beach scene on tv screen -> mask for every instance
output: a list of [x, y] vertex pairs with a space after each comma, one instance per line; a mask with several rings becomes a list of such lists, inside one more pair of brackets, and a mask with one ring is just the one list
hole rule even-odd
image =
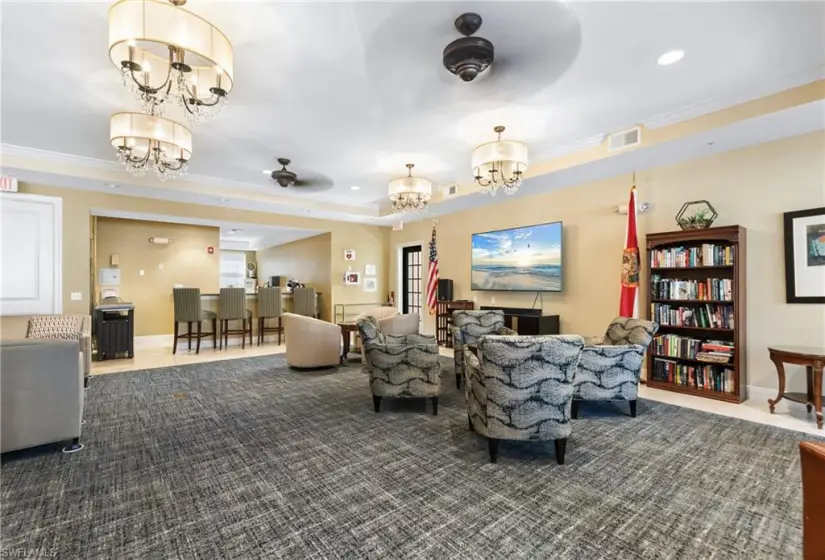
[[478, 234], [472, 235], [472, 259], [471, 272], [472, 290], [482, 290], [560, 291], [562, 287], [562, 272], [561, 268], [562, 248], [562, 223], [547, 224]]

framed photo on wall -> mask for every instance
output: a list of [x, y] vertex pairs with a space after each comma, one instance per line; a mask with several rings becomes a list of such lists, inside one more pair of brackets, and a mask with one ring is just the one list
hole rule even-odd
[[364, 292], [377, 292], [377, 278], [365, 278], [364, 283]]
[[825, 207], [784, 213], [785, 270], [786, 282], [786, 303], [802, 303], [825, 304]]
[[345, 285], [360, 285], [361, 280], [361, 276], [360, 272], [351, 271], [347, 271], [344, 275], [344, 281]]

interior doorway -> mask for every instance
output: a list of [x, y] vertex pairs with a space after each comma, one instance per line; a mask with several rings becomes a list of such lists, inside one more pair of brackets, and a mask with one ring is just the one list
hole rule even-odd
[[402, 247], [402, 313], [407, 314], [416, 313], [420, 313], [421, 309], [422, 289], [422, 244]]

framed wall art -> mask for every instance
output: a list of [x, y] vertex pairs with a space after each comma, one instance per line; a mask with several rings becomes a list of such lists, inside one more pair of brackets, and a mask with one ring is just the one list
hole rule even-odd
[[786, 298], [787, 303], [802, 303], [825, 304], [825, 207], [784, 213], [784, 231]]

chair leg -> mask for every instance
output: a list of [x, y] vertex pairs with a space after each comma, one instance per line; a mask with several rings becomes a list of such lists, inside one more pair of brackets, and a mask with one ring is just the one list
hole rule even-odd
[[245, 317], [242, 321], [242, 327], [241, 331], [242, 337], [242, 349], [245, 349], [246, 335], [246, 329], [247, 321]]
[[433, 411], [433, 415], [437, 415], [438, 413], [438, 397], [436, 396], [437, 397], [432, 397]]
[[197, 333], [196, 350], [196, 354], [199, 354], [201, 344], [202, 326], [202, 322], [198, 320], [197, 325]]
[[283, 330], [281, 317], [278, 317], [278, 345], [282, 344], [281, 343], [281, 338]]
[[248, 331], [249, 339], [249, 343], [251, 347], [253, 344], [252, 338], [253, 334], [253, 319], [254, 318], [250, 317], [248, 322], [249, 326], [249, 333]]
[[212, 319], [212, 323], [213, 345], [213, 350], [217, 350], [218, 349], [217, 340], [217, 319]]
[[579, 404], [578, 400], [574, 399], [571, 404], [571, 417], [572, 419], [576, 419], [578, 418], [579, 410]]
[[630, 412], [631, 417], [635, 418], [637, 414], [637, 401], [635, 400], [631, 400], [627, 402], [629, 402]]
[[461, 377], [462, 377], [460, 373], [456, 373], [455, 378], [456, 376], [456, 388], [459, 389], [460, 389], [461, 383]]
[[373, 395], [373, 399], [374, 409], [376, 413], [380, 412], [380, 408], [381, 398], [382, 397]]
[[192, 346], [192, 322], [188, 320], [187, 325], [187, 332], [188, 336], [187, 340], [188, 344], [188, 350], [190, 350], [191, 352]]
[[179, 329], [179, 323], [175, 320], [174, 327], [173, 348], [173, 355], [176, 354], [177, 347], [178, 343]]
[[498, 450], [499, 444], [499, 440], [494, 438], [488, 438], [488, 444], [490, 459], [490, 463], [497, 463]]
[[469, 412], [467, 416], [468, 422], [469, 431], [474, 432], [474, 428], [471, 417], [470, 418]]
[[562, 438], [554, 440], [555, 450], [558, 464], [563, 465], [564, 461], [566, 448], [567, 438]]

